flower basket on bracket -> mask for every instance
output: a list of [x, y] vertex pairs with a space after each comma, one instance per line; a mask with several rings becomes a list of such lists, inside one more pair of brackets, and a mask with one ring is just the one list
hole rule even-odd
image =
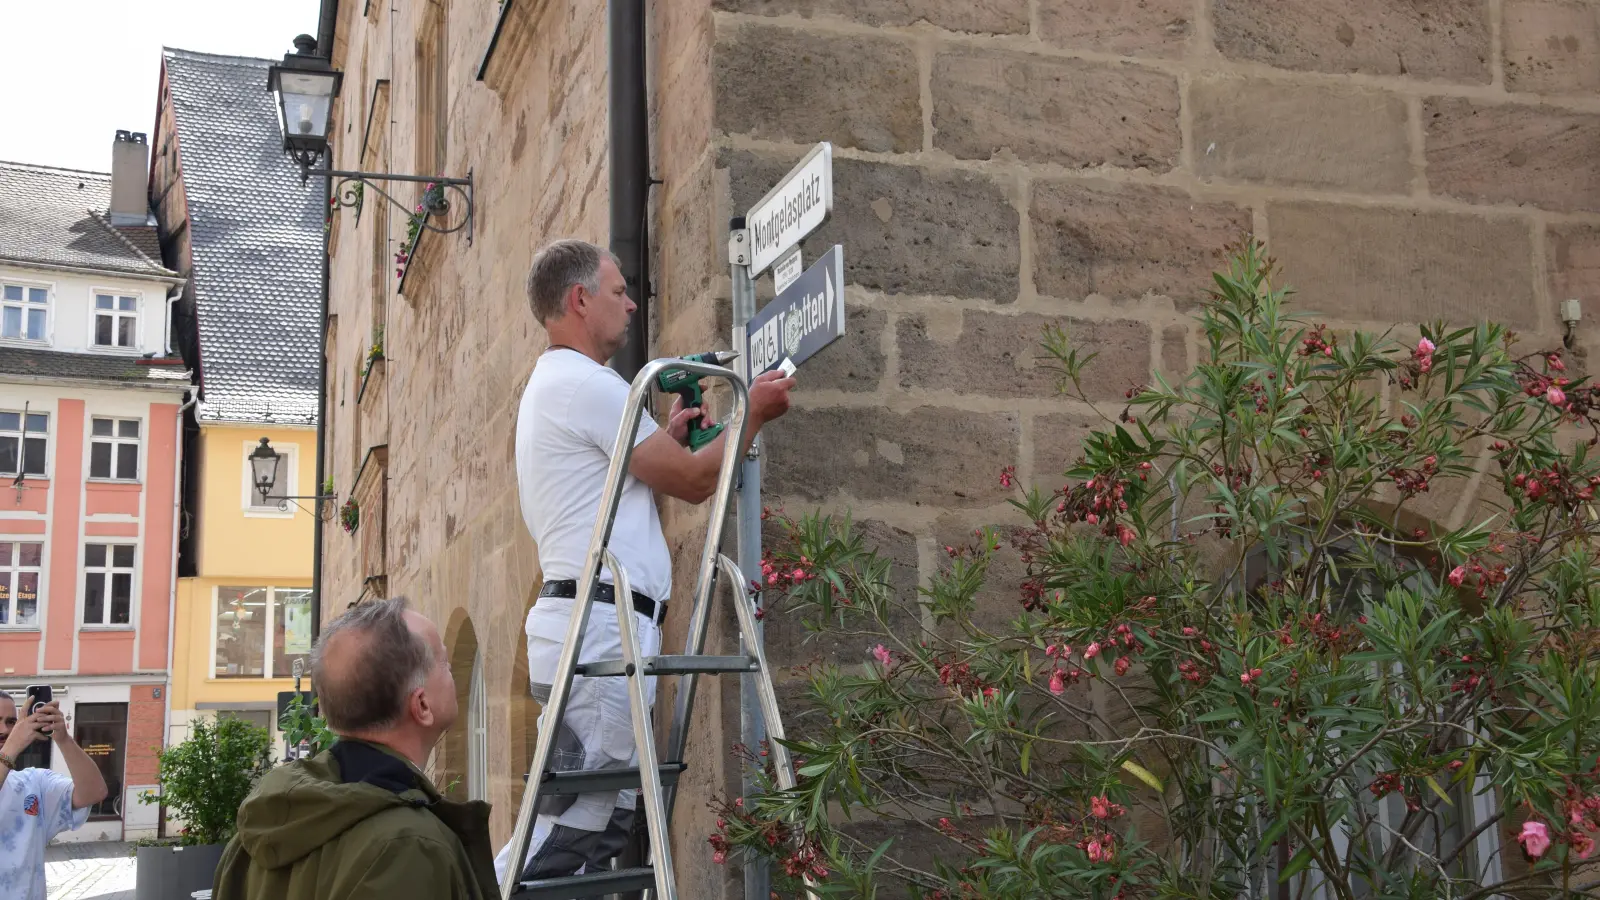
[[359, 526], [359, 506], [353, 498], [346, 501], [340, 509], [339, 514], [340, 524], [347, 533], [353, 533]]

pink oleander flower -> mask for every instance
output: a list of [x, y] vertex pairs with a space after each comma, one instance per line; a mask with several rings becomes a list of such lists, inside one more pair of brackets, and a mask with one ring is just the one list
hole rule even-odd
[[1465, 566], [1457, 566], [1448, 574], [1447, 579], [1451, 585], [1458, 587], [1462, 585], [1466, 574], [1466, 570]]
[[1523, 846], [1528, 855], [1535, 858], [1542, 856], [1551, 844], [1547, 826], [1541, 822], [1531, 820], [1525, 822], [1517, 839]]
[[1546, 393], [1546, 398], [1548, 402], [1555, 406], [1562, 407], [1566, 405], [1567, 400], [1565, 394], [1559, 387], [1551, 386]]
[[1103, 795], [1090, 798], [1091, 813], [1095, 818], [1104, 819], [1110, 817], [1110, 804], [1107, 798]]
[[872, 649], [872, 653], [879, 663], [886, 667], [892, 664], [892, 653], [883, 644], [879, 644]]
[[1105, 857], [1101, 843], [1097, 840], [1090, 842], [1085, 850], [1091, 862], [1101, 862]]
[[1085, 659], [1092, 659], [1100, 653], [1101, 645], [1097, 642], [1093, 642], [1086, 647], [1083, 654]]
[[1423, 356], [1430, 355], [1435, 351], [1436, 346], [1432, 341], [1425, 337], [1419, 340], [1417, 348], [1418, 354]]
[[1062, 671], [1056, 668], [1052, 673], [1049, 683], [1049, 689], [1052, 694], [1059, 695], [1064, 692], [1065, 687], [1065, 683]]

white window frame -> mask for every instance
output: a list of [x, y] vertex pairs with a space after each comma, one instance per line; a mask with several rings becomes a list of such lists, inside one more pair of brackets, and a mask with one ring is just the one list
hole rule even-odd
[[[269, 506], [255, 506], [255, 502], [260, 496], [255, 488], [253, 470], [248, 456], [257, 448], [258, 442], [245, 441], [241, 455], [242, 475], [242, 485], [241, 502], [244, 515], [250, 518], [266, 518], [289, 519], [296, 515], [297, 508], [293, 502], [285, 502], [286, 509], [279, 510], [277, 501], [269, 500]], [[295, 496], [298, 492], [292, 489], [298, 486], [298, 446], [291, 444], [273, 448], [280, 454], [278, 478], [269, 497], [282, 497]]]
[[[137, 627], [140, 590], [139, 570], [141, 560], [140, 545], [134, 541], [86, 537], [82, 541], [84, 555], [80, 570], [82, 574], [83, 591], [80, 597], [78, 614], [79, 628], [83, 630], [105, 630], [109, 631], [132, 630]], [[113, 605], [112, 588], [112, 575], [124, 573], [130, 575], [129, 617], [126, 623], [109, 622]], [[104, 578], [104, 601], [101, 622], [90, 622], [86, 620], [87, 580], [94, 573]], [[87, 548], [91, 545], [100, 545], [106, 547], [106, 561], [104, 566], [92, 567], [87, 562]], [[131, 567], [116, 566], [114, 553], [117, 547], [132, 547], [134, 557]]]
[[[4, 573], [9, 579], [6, 622], [0, 625], [0, 631], [11, 631], [34, 632], [41, 631], [46, 617], [45, 598], [45, 577], [48, 570], [47, 547], [45, 535], [0, 536], [0, 544], [13, 544], [12, 564], [8, 567], [0, 567], [0, 573]], [[16, 624], [16, 591], [17, 575], [26, 572], [38, 573], [37, 585], [36, 622], [28, 625]], [[20, 565], [20, 549], [15, 549], [22, 544], [40, 544], [40, 563], [37, 567]]]
[[[38, 307], [28, 301], [28, 291], [42, 289], [46, 292], [44, 336], [38, 340], [25, 337], [6, 338], [0, 330], [0, 342], [36, 346], [52, 344], [56, 295], [54, 283], [7, 278], [0, 280], [0, 328], [3, 328], [3, 309], [9, 306], [16, 306], [23, 310], [22, 321], [22, 331], [26, 332], [27, 318], [26, 311]], [[4, 289], [9, 286], [23, 288], [24, 296], [21, 302], [4, 300]]]
[[[211, 591], [208, 642], [208, 667], [206, 671], [206, 681], [218, 683], [249, 683], [277, 679], [290, 679], [293, 672], [276, 673], [273, 669], [272, 639], [277, 625], [277, 591], [311, 591], [311, 585], [267, 585], [234, 583], [214, 586]], [[259, 589], [266, 591], [266, 612], [263, 642], [263, 675], [218, 676], [216, 672], [217, 664], [217, 632], [219, 619], [218, 602], [222, 587], [234, 588]]]
[[[90, 479], [94, 481], [131, 483], [140, 483], [142, 479], [141, 474], [144, 470], [143, 438], [146, 432], [146, 423], [141, 419], [129, 417], [91, 415], [88, 436], [90, 447]], [[111, 476], [95, 476], [92, 469], [93, 445], [98, 443], [109, 444], [111, 448]], [[136, 473], [133, 477], [122, 476], [118, 471], [118, 447], [132, 443], [137, 449], [135, 461]], [[140, 436], [136, 438], [119, 437], [121, 423], [129, 421], [138, 423]], [[95, 420], [109, 421], [113, 423], [112, 435], [108, 437], [93, 435]]]
[[43, 416], [46, 421], [43, 437], [45, 444], [45, 458], [44, 471], [40, 473], [27, 473], [32, 477], [48, 479], [51, 475], [52, 465], [51, 445], [52, 439], [50, 424], [53, 415], [52, 411], [28, 411], [25, 415], [22, 409], [0, 409], [0, 413], [12, 413], [19, 416], [20, 431], [0, 430], [0, 436], [15, 436], [18, 441], [18, 466], [16, 471], [5, 471], [0, 468], [0, 476], [7, 477], [18, 475], [26, 465], [26, 441], [28, 437], [39, 433], [28, 430], [27, 416]]
[[[143, 318], [144, 300], [142, 292], [95, 287], [90, 290], [87, 345], [91, 353], [138, 354], [143, 346]], [[113, 317], [113, 342], [116, 337], [118, 319], [130, 316], [134, 321], [133, 344], [125, 347], [114, 344], [104, 345], [97, 343], [97, 320], [103, 311]], [[109, 296], [115, 301], [121, 298], [130, 298], [134, 300], [134, 309], [130, 312], [123, 311], [119, 308], [107, 311], [99, 310], [98, 299], [102, 296]]]
[[468, 799], [488, 801], [488, 709], [482, 652], [480, 648], [475, 654], [469, 685], [467, 717], [467, 779]]

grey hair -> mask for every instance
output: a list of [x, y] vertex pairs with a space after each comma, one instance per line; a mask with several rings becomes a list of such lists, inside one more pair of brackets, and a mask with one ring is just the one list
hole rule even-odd
[[[360, 732], [390, 728], [402, 719], [409, 694], [425, 684], [436, 661], [431, 647], [407, 625], [404, 616], [408, 604], [404, 596], [362, 603], [346, 611], [326, 626], [311, 653], [312, 681], [324, 720], [336, 732]], [[326, 649], [338, 636], [347, 632], [367, 638], [345, 645], [330, 672]]]
[[537, 252], [533, 259], [527, 281], [528, 298], [537, 321], [542, 325], [564, 313], [564, 299], [570, 286], [580, 285], [595, 295], [600, 291], [599, 276], [602, 259], [608, 257], [620, 267], [620, 263], [615, 255], [590, 242], [577, 239], [564, 239], [550, 243]]

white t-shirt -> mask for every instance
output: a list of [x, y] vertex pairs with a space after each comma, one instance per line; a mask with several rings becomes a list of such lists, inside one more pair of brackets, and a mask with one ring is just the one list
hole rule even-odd
[[[606, 477], [630, 387], [616, 372], [571, 349], [548, 350], [538, 361], [521, 400], [516, 428], [515, 456], [522, 514], [537, 547], [544, 580], [581, 579]], [[670, 597], [671, 561], [651, 488], [627, 474], [608, 547], [627, 570], [632, 589], [663, 603]], [[642, 415], [634, 446], [659, 430], [648, 414]], [[609, 569], [602, 569], [601, 581], [614, 583]]]
[[72, 808], [73, 783], [68, 777], [47, 769], [25, 768], [10, 772], [0, 790], [0, 896], [9, 900], [47, 900], [44, 859], [45, 846], [59, 833], [76, 829], [85, 824], [90, 811], [88, 807], [76, 810]]

